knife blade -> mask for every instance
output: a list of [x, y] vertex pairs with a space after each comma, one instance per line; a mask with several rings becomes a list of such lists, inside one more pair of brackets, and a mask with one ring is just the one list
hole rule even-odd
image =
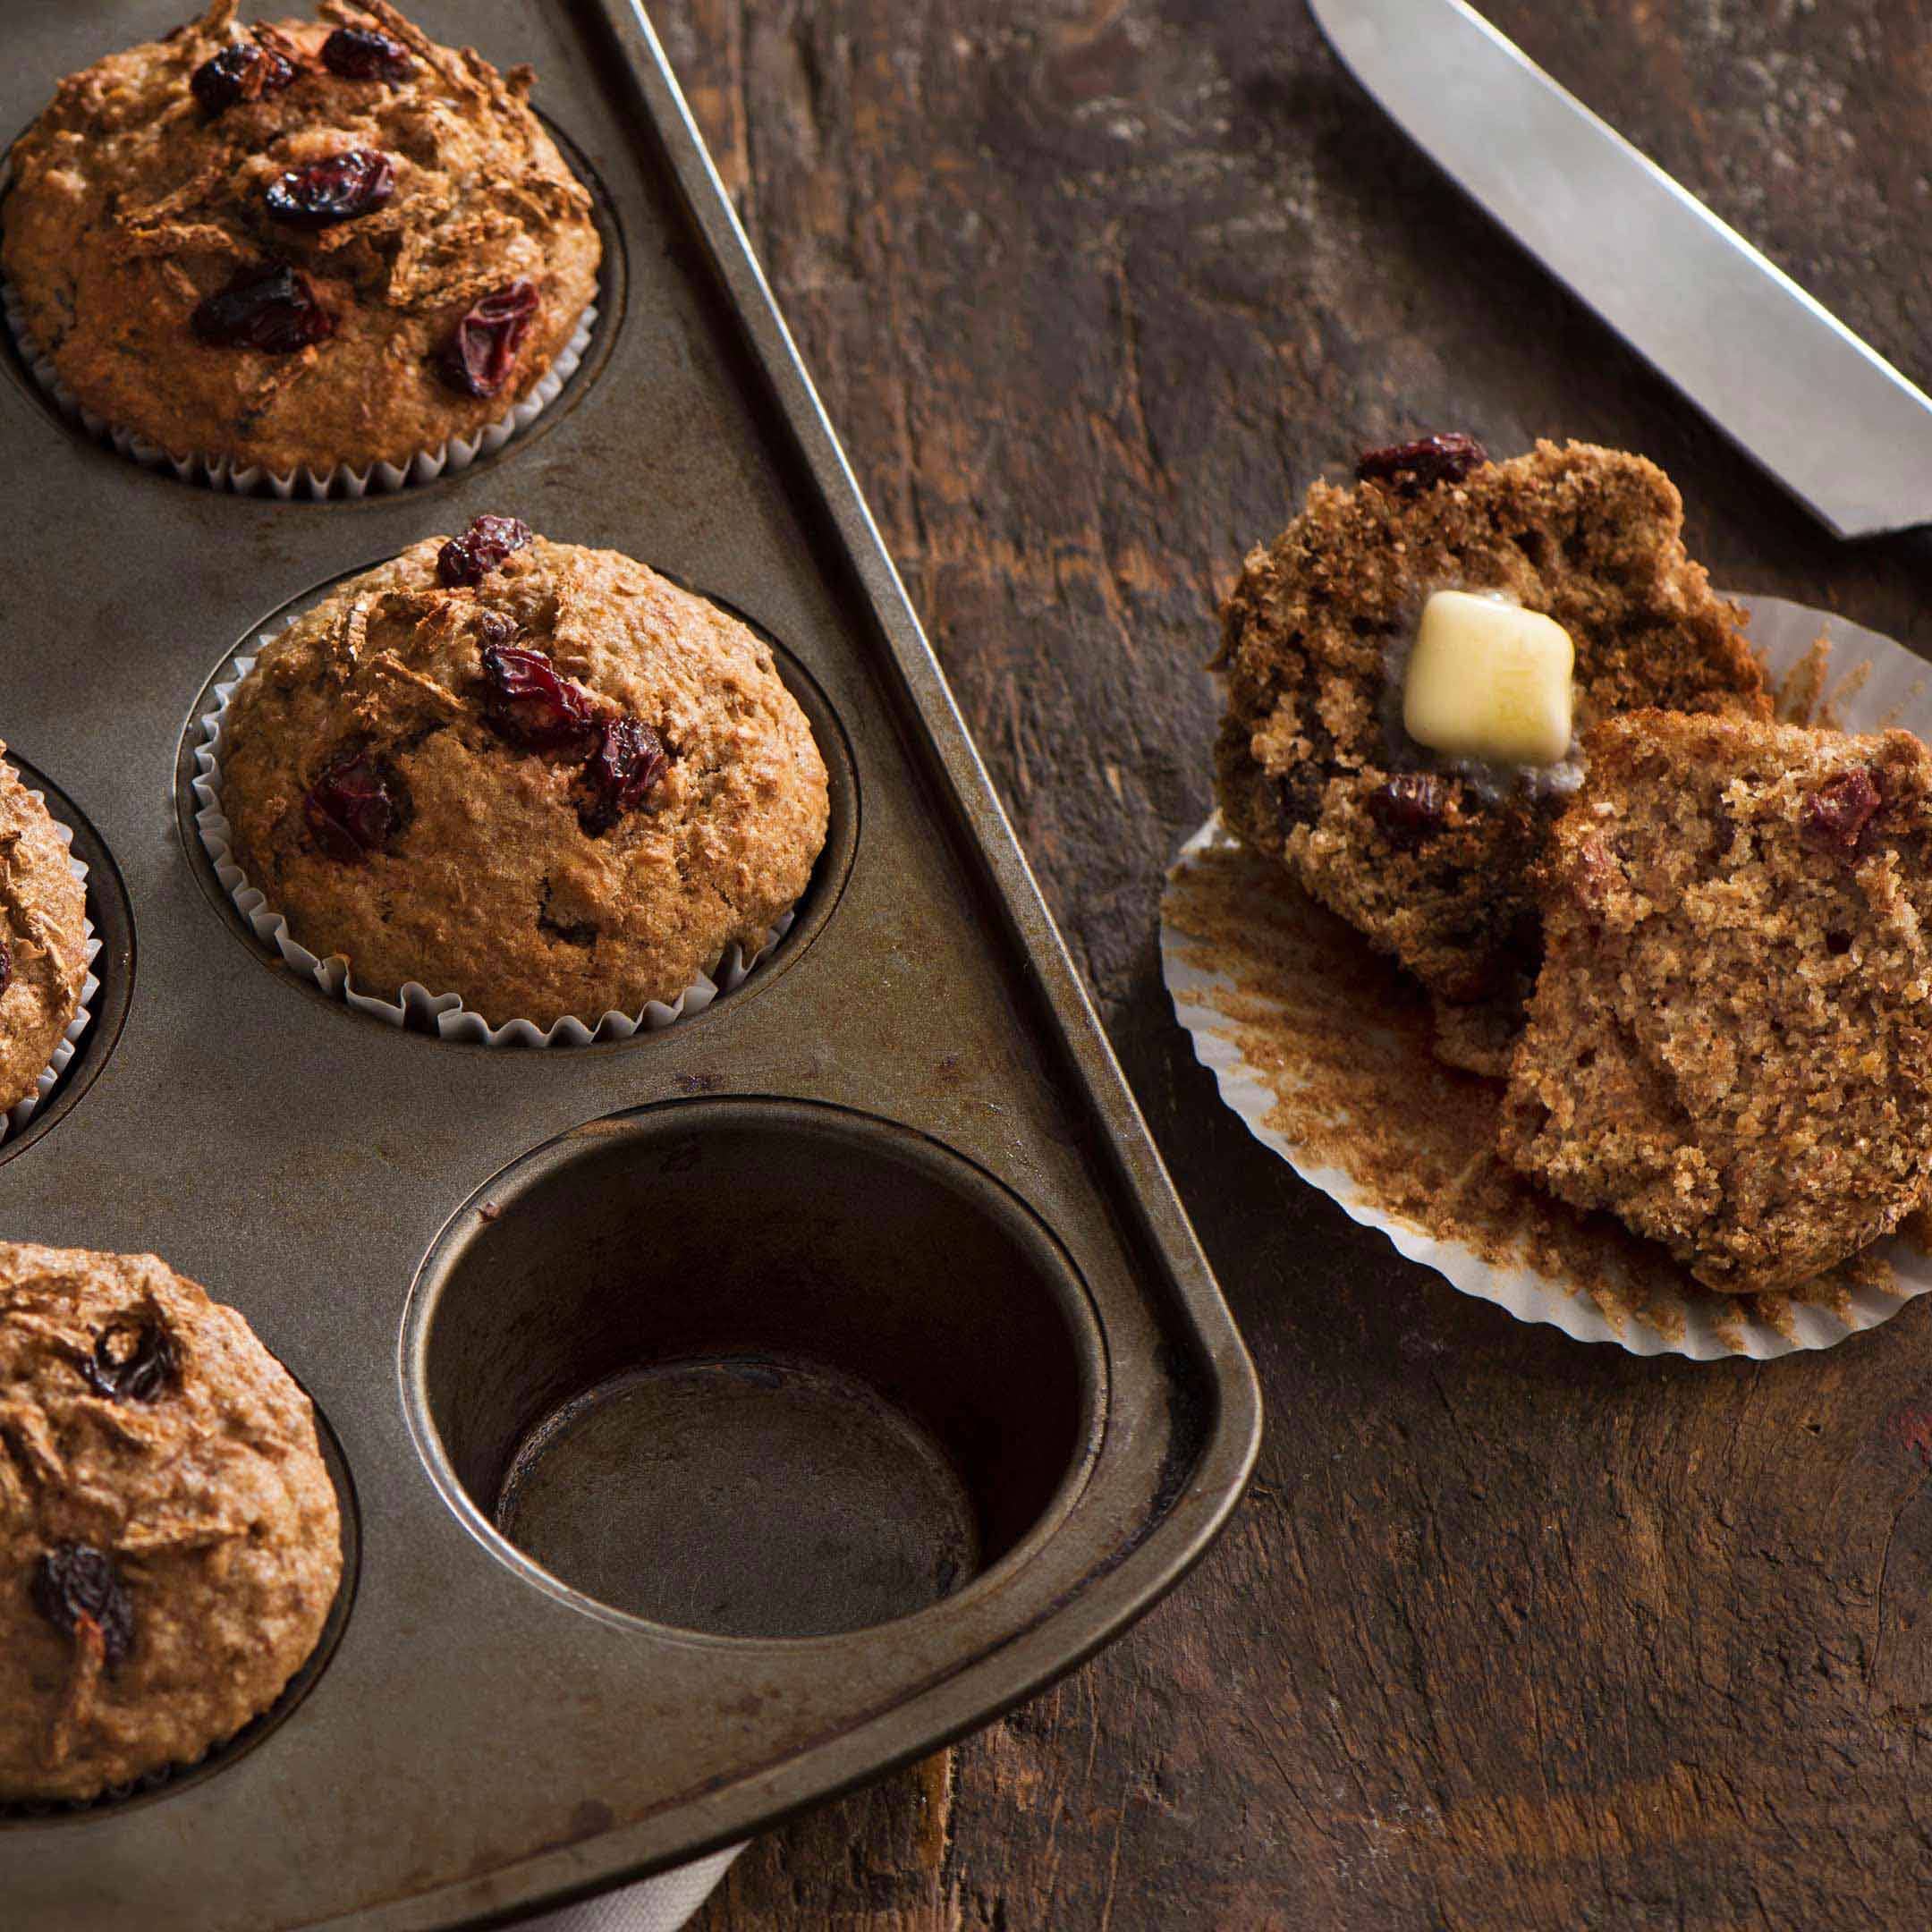
[[1405, 132], [1496, 221], [1837, 536], [1853, 539], [1932, 522], [1932, 401], [1750, 243], [1538, 68], [1461, 0], [1309, 0], [1318, 23], [1342, 62]]

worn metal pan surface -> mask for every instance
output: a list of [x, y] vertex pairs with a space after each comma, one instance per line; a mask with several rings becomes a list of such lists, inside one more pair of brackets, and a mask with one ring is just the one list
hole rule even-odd
[[[419, 0], [427, 30], [538, 69], [538, 102], [599, 189], [611, 250], [601, 327], [582, 370], [530, 431], [454, 479], [360, 504], [239, 499], [140, 470], [64, 422], [13, 360], [0, 380], [1, 733], [81, 836], [106, 945], [97, 1021], [66, 1081], [26, 1132], [0, 1144], [0, 1234], [157, 1252], [238, 1306], [316, 1397], [350, 1521], [351, 1572], [322, 1651], [275, 1711], [234, 1743], [154, 1787], [79, 1810], [0, 1815], [0, 1923], [29, 1928], [431, 1928], [506, 1917], [724, 1845], [987, 1720], [1109, 1640], [1185, 1572], [1233, 1508], [1256, 1449], [1258, 1398], [1245, 1355], [643, 15], [625, 0]], [[701, 1016], [619, 1046], [499, 1052], [381, 1026], [295, 981], [227, 906], [193, 833], [190, 747], [215, 676], [268, 620], [336, 579], [486, 509], [639, 556], [742, 613], [774, 640], [834, 770], [834, 834], [798, 922], [767, 963]], [[182, 0], [13, 0], [0, 124], [24, 127], [64, 72], [174, 24]]]

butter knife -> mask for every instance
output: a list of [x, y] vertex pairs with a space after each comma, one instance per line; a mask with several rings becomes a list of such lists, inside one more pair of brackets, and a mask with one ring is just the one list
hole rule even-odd
[[1932, 522], [1932, 402], [1756, 249], [1543, 72], [1461, 0], [1309, 0], [1316, 19], [1338, 56], [1397, 124], [1483, 208], [1837, 536], [1854, 539]]

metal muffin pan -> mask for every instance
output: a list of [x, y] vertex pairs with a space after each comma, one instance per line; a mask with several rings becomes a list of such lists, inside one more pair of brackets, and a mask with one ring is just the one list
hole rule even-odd
[[[624, 259], [587, 368], [528, 433], [454, 479], [354, 504], [242, 500], [151, 473], [86, 441], [8, 360], [0, 385], [0, 516], [9, 534], [8, 669], [0, 731], [87, 843], [106, 931], [101, 1004], [73, 1068], [28, 1131], [0, 1145], [0, 1233], [57, 1243], [157, 1251], [239, 1307], [314, 1395], [336, 1446], [360, 1557], [330, 1656], [257, 1733], [151, 1792], [79, 1810], [0, 1819], [0, 1920], [26, 1928], [431, 1928], [503, 1920], [724, 1845], [987, 1721], [1111, 1639], [1182, 1575], [1228, 1516], [1256, 1453], [1259, 1399], [1245, 1354], [643, 16], [625, 0], [419, 0], [427, 30], [538, 69], [538, 103], [597, 174]], [[488, 1050], [383, 1026], [303, 988], [224, 911], [193, 833], [185, 775], [207, 682], [272, 614], [335, 579], [489, 509], [555, 537], [623, 548], [744, 613], [783, 646], [834, 764], [841, 820], [794, 932], [736, 993], [665, 1031], [587, 1049]], [[183, 0], [19, 0], [0, 114], [22, 127], [67, 71], [175, 24]]]

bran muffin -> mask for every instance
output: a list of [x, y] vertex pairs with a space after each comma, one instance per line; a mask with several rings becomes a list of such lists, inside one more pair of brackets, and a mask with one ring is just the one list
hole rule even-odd
[[87, 971], [85, 889], [72, 869], [67, 848], [47, 809], [26, 788], [4, 758], [4, 745], [0, 743], [0, 1115], [32, 1093], [79, 1009]]
[[395, 1000], [406, 981], [455, 994], [492, 1024], [640, 1013], [648, 1001], [674, 1002], [733, 945], [755, 951], [804, 891], [826, 835], [829, 804], [825, 761], [767, 646], [736, 619], [622, 555], [546, 541], [511, 519], [480, 517], [461, 538], [429, 540], [342, 587], [270, 643], [236, 690], [220, 724], [222, 795], [234, 861], [310, 952], [345, 958], [358, 990]]
[[474, 52], [437, 47], [382, 1], [324, 0], [318, 19], [238, 27], [235, 0], [217, 0], [199, 21], [69, 77], [11, 153], [13, 184], [0, 212], [0, 262], [26, 330], [83, 408], [184, 460], [196, 454], [284, 476], [409, 459], [501, 420], [547, 374], [594, 295], [601, 247], [589, 197], [527, 104], [531, 71], [500, 73]]
[[1546, 959], [1513, 1065], [1499, 1143], [1504, 1157], [1538, 1184], [1579, 1208], [1608, 1209], [1668, 1248], [1707, 1287], [1741, 1292], [1794, 1287], [1891, 1231], [1926, 1192], [1932, 1148], [1932, 753], [1908, 732], [1858, 738], [1749, 720], [1649, 712], [1607, 720], [1591, 739], [1589, 781], [1557, 826], [1546, 868]]
[[343, 1565], [338, 1501], [320, 1455], [310, 1403], [240, 1317], [155, 1258], [0, 1242], [0, 1801], [78, 1801], [203, 1755], [269, 1707], [314, 1649], [337, 1591]]
[[1573, 683], [1578, 733], [1596, 718], [1640, 706], [1769, 716], [1765, 678], [1741, 636], [1741, 612], [1717, 597], [1682, 546], [1682, 500], [1665, 475], [1642, 457], [1573, 443], [1495, 463], [1468, 437], [1444, 437], [1365, 456], [1353, 489], [1315, 484], [1301, 513], [1273, 545], [1252, 553], [1224, 612], [1224, 640], [1214, 666], [1227, 676], [1227, 709], [1216, 752], [1217, 795], [1225, 824], [1247, 846], [1284, 863], [1305, 889], [1422, 979], [1438, 1010], [1438, 1052], [1453, 1063], [1498, 1075], [1505, 1071], [1540, 943], [1530, 876], [1575, 771], [1501, 771], [1442, 758], [1407, 736], [1402, 718], [1402, 671], [1426, 599], [1441, 589], [1496, 593], [1563, 626], [1575, 648]]

